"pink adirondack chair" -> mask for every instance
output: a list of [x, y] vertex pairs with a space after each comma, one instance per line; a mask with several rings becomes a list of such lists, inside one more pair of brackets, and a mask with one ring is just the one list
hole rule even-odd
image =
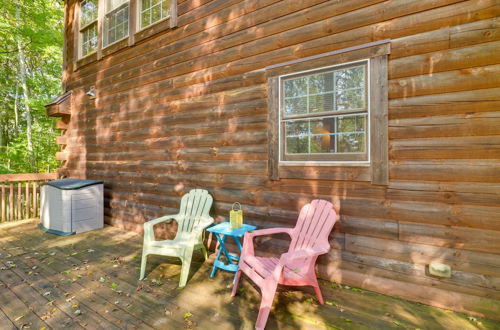
[[[328, 237], [336, 221], [336, 214], [332, 204], [324, 200], [314, 200], [309, 204], [305, 205], [300, 212], [295, 228], [275, 228], [259, 230], [244, 234], [244, 243], [238, 270], [232, 292], [232, 296], [236, 295], [241, 273], [245, 273], [261, 289], [262, 297], [260, 308], [255, 328], [263, 330], [266, 324], [278, 284], [293, 286], [313, 286], [320, 304], [324, 303], [320, 289], [317, 281], [314, 267], [318, 256], [327, 253], [330, 249]], [[278, 258], [259, 257], [254, 254], [253, 238], [257, 236], [277, 234], [278, 233], [286, 233], [290, 235], [291, 239], [289, 250]]]

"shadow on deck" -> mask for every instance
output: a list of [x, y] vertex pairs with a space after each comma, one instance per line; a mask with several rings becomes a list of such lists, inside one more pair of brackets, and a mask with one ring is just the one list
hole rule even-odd
[[[142, 243], [142, 236], [112, 227], [68, 237], [62, 237], [44, 233], [38, 229], [32, 220], [15, 223], [0, 224], [0, 329], [18, 328], [47, 329], [51, 328], [132, 329], [180, 329], [185, 328], [214, 329], [252, 329], [257, 315], [260, 296], [247, 280], [243, 279], [239, 295], [235, 298], [230, 297], [232, 274], [219, 272], [213, 280], [209, 277], [213, 257], [204, 264], [201, 254], [195, 256], [188, 284], [183, 290], [177, 289], [181, 263], [173, 258], [152, 256], [149, 260], [146, 281], [138, 281]], [[344, 287], [324, 281], [320, 284], [327, 304], [318, 306], [311, 289], [282, 288], [275, 298], [274, 306], [267, 325], [268, 329], [499, 329], [500, 323], [478, 318], [469, 318], [464, 315], [362, 290]]]

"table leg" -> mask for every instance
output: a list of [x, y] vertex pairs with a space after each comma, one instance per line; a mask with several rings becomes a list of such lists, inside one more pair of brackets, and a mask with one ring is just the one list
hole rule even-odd
[[213, 268], [211, 273], [210, 276], [212, 279], [215, 275], [217, 270], [217, 261], [219, 261], [222, 251], [225, 250], [225, 242], [226, 236], [224, 235], [222, 235], [222, 239], [219, 235], [220, 234], [215, 234], [216, 237], [219, 242], [220, 246], [219, 247], [219, 251], [218, 251], [215, 259], [214, 262]]
[[[242, 248], [242, 246], [238, 237], [234, 236], [234, 239], [237, 245], [240, 252], [240, 257], [238, 257], [238, 268], [239, 270], [239, 262], [241, 258]], [[238, 270], [235, 273], [233, 280], [233, 286], [236, 281], [237, 273], [238, 275]]]

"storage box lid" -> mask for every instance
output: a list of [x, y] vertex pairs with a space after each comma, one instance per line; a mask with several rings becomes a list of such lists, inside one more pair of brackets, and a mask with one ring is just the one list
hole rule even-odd
[[87, 180], [71, 178], [65, 178], [67, 179], [56, 180], [43, 183], [43, 184], [52, 186], [62, 190], [74, 190], [89, 186], [95, 185], [98, 184], [103, 184], [103, 181], [97, 180]]

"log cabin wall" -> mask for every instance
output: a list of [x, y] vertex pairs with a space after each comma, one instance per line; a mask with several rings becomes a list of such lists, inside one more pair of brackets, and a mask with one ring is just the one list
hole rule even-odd
[[[500, 319], [500, 29], [498, 0], [355, 0], [343, 1], [307, 0], [178, 0], [178, 27], [169, 29], [77, 68], [74, 62], [74, 0], [68, 0], [67, 8], [65, 87], [73, 92], [71, 115], [58, 124], [66, 132], [59, 142], [65, 148], [58, 156], [63, 162], [61, 175], [105, 180], [105, 216], [108, 224], [140, 232], [144, 222], [155, 217], [176, 212], [182, 194], [197, 186], [208, 189], [215, 199], [213, 212], [220, 220], [227, 215], [234, 201], [241, 202], [246, 220], [261, 227], [294, 226], [299, 208], [315, 197], [332, 201], [341, 217], [331, 238], [332, 251], [319, 259], [318, 271], [321, 278], [450, 309]], [[373, 185], [370, 181], [370, 168], [349, 166], [288, 168], [286, 177], [272, 182], [268, 176], [268, 115], [266, 66], [383, 39], [390, 39], [391, 51], [388, 62], [389, 128], [389, 185]], [[452, 278], [440, 279], [429, 276], [425, 268], [431, 261], [451, 265]], [[94, 85], [97, 97], [93, 100], [84, 93]], [[284, 246], [286, 241], [276, 238], [274, 246]]]

